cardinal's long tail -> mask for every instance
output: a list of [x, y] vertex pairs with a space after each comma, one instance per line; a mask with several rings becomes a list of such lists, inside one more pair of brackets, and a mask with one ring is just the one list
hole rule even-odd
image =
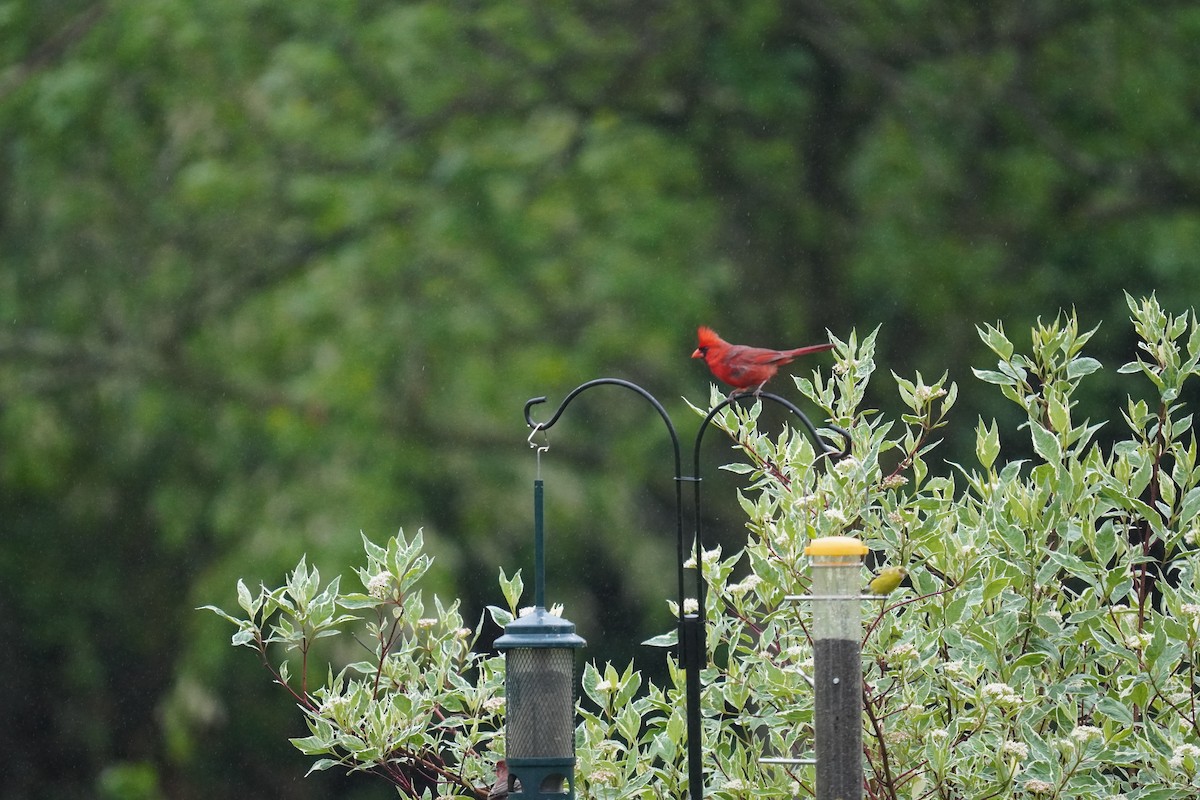
[[833, 344], [826, 343], [824, 344], [813, 345], [786, 351], [782, 354], [790, 359], [818, 352], [822, 352], [833, 348]]

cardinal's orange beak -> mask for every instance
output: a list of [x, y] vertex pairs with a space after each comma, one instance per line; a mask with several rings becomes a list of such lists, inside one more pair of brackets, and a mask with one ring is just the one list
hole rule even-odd
[[704, 353], [700, 349], [696, 349], [691, 355], [691, 358], [695, 359], [704, 357]]

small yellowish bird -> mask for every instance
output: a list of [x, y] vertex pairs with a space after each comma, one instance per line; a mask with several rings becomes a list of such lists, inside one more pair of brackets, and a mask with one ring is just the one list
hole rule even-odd
[[876, 577], [872, 579], [868, 585], [868, 589], [872, 595], [886, 596], [895, 590], [908, 574], [906, 568], [890, 566], [880, 570]]

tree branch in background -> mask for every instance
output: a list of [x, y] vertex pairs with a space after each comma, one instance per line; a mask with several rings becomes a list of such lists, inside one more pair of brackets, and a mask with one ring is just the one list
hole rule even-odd
[[8, 74], [0, 78], [0, 102], [4, 101], [8, 95], [16, 91], [28, 81], [34, 74], [61, 60], [75, 45], [79, 43], [107, 12], [107, 3], [100, 2], [78, 14], [52, 36], [36, 48], [21, 62], [10, 68]]

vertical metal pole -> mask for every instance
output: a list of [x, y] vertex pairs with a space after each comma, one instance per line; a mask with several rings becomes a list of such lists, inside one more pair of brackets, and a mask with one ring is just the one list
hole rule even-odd
[[862, 729], [863, 707], [861, 653], [862, 622], [859, 602], [862, 558], [868, 549], [853, 537], [828, 537], [814, 540], [805, 550], [811, 559], [813, 618], [815, 718], [816, 800], [860, 800], [863, 796], [863, 773]]
[[545, 561], [543, 507], [543, 481], [539, 478], [534, 481], [534, 516], [535, 550], [535, 608], [545, 608]]
[[683, 637], [686, 677], [686, 710], [689, 796], [694, 800], [701, 800], [704, 795], [703, 747], [703, 737], [701, 723], [701, 685], [700, 674], [705, 656], [705, 632], [703, 619], [698, 614], [686, 614], [681, 621], [681, 630]]

